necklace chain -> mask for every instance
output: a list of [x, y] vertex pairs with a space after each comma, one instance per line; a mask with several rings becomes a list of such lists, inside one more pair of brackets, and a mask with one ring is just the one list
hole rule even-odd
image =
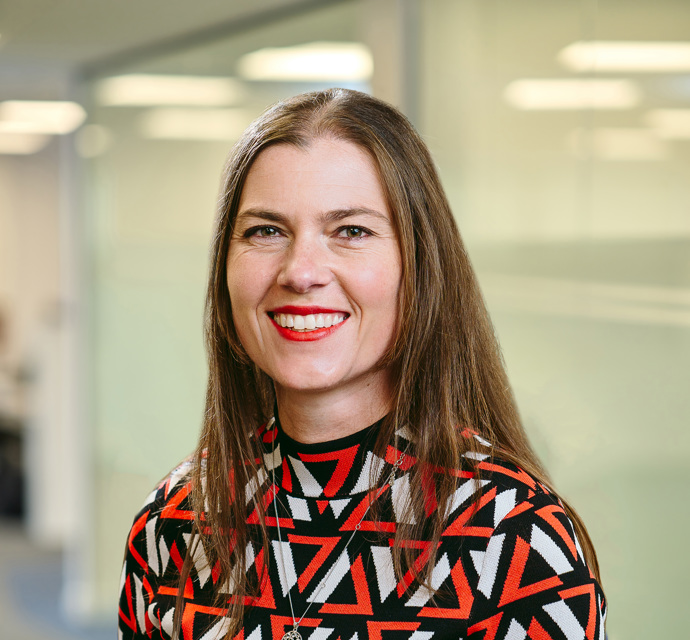
[[[291, 594], [291, 590], [288, 586], [287, 592], [293, 624], [293, 628], [284, 634], [281, 640], [303, 640], [298, 630], [299, 626], [309, 611], [317, 596], [326, 585], [337, 564], [335, 561], [324, 578], [320, 582], [312, 596], [311, 600], [298, 620], [296, 619]], [[275, 514], [281, 563], [284, 575], [286, 575], [281, 530], [276, 497], [278, 490], [275, 474], [275, 437], [271, 454], [272, 458], [273, 505]], [[362, 522], [368, 513], [373, 501], [370, 500], [363, 514], [345, 544], [344, 551], [348, 549], [356, 533], [360, 530]], [[387, 484], [392, 487], [397, 473], [403, 462], [404, 455], [402, 452], [392, 467]], [[376, 497], [380, 496], [385, 487], [382, 487]], [[274, 418], [269, 426], [273, 424]]]

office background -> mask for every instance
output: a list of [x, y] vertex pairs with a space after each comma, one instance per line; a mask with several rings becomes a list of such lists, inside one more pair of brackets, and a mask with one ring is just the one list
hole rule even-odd
[[202, 413], [206, 377], [201, 322], [208, 251], [222, 163], [243, 128], [271, 102], [304, 91], [338, 85], [368, 91], [399, 106], [413, 120], [432, 150], [486, 297], [527, 429], [563, 495], [581, 512], [597, 548], [610, 607], [610, 640], [686, 637], [688, 624], [690, 421], [690, 6], [685, 0], [284, 0], [102, 2], [12, 0], [0, 10], [0, 509], [0, 612], [17, 640], [113, 637], [122, 551], [132, 517], [155, 482], [194, 448]]

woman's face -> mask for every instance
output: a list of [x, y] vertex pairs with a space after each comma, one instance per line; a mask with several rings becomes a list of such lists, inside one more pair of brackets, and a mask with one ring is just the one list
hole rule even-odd
[[253, 362], [273, 379], [280, 397], [289, 392], [346, 393], [364, 403], [371, 394], [387, 388], [388, 373], [377, 366], [393, 341], [396, 329], [402, 270], [400, 250], [391, 215], [374, 163], [366, 151], [349, 142], [327, 138], [315, 140], [304, 150], [284, 143], [262, 151], [249, 171], [242, 194], [227, 261], [228, 284], [234, 324], [242, 344]]

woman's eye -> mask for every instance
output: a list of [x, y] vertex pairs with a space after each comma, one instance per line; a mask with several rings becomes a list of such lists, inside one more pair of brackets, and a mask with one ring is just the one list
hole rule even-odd
[[249, 229], [246, 233], [246, 237], [260, 237], [267, 238], [274, 237], [279, 235], [279, 231], [276, 227], [268, 226], [262, 226]]
[[340, 233], [342, 237], [351, 238], [361, 238], [368, 234], [364, 228], [356, 226], [347, 226], [342, 229]]

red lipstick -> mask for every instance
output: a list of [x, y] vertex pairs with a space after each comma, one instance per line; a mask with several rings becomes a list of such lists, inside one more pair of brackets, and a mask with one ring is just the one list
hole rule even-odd
[[319, 314], [332, 314], [339, 313], [348, 316], [349, 314], [339, 310], [325, 308], [314, 306], [302, 306], [286, 305], [272, 310], [271, 313], [276, 314], [304, 315]]
[[[336, 331], [342, 326], [350, 315], [342, 311], [312, 306], [299, 306], [287, 305], [275, 309], [270, 312], [270, 316], [274, 326], [282, 337], [292, 341], [304, 342], [320, 340], [330, 335]], [[318, 328], [308, 331], [297, 331], [287, 327], [283, 327], [275, 320], [275, 316], [280, 314], [301, 315], [301, 316], [321, 314], [340, 314], [345, 316], [344, 321], [326, 328]]]

